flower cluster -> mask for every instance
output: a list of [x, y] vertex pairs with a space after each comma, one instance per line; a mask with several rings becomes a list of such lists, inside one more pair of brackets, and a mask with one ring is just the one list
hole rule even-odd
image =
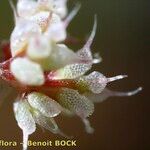
[[16, 8], [10, 0], [14, 13], [15, 19], [15, 26], [10, 38], [10, 44], [11, 58], [0, 64], [0, 77], [16, 88], [19, 92], [18, 97], [14, 105], [14, 113], [19, 126], [23, 132], [23, 149], [26, 150], [27, 146], [28, 136], [36, 131], [36, 124], [37, 124], [53, 133], [62, 135], [62, 136], [67, 137], [59, 128], [54, 119], [57, 116], [61, 113], [64, 113], [68, 115], [76, 115], [80, 117], [85, 125], [86, 131], [91, 134], [93, 130], [87, 118], [94, 112], [94, 102], [101, 102], [111, 96], [130, 96], [138, 92], [142, 89], [140, 88], [134, 91], [125, 93], [112, 91], [105, 88], [108, 83], [126, 77], [126, 75], [120, 75], [108, 78], [96, 71], [89, 74], [85, 74], [92, 68], [93, 64], [101, 63], [101, 59], [99, 56], [93, 57], [91, 50], [91, 46], [96, 33], [97, 23], [97, 19], [95, 18], [93, 29], [87, 41], [83, 47], [75, 52], [65, 45], [63, 42], [67, 37], [67, 27], [78, 11], [80, 6], [78, 4], [68, 15], [67, 4], [67, 0], [18, 0]]

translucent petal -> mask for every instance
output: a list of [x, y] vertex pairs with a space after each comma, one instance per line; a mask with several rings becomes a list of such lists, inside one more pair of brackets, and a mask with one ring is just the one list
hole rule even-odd
[[[126, 75], [121, 75], [109, 78], [107, 78], [102, 74], [96, 71], [95, 71], [90, 74], [86, 76], [84, 76], [80, 78], [79, 79], [77, 83], [79, 83], [77, 84], [82, 87], [83, 86], [82, 84], [86, 84], [89, 90], [93, 92], [94, 93], [98, 94], [102, 92], [108, 83], [116, 80], [122, 79], [126, 77]], [[80, 84], [79, 84], [80, 82], [82, 83]]]
[[85, 60], [90, 60], [92, 64], [93, 59], [91, 51], [91, 48], [90, 48], [92, 44], [96, 33], [97, 25], [97, 19], [95, 16], [95, 19], [93, 27], [91, 34], [88, 39], [86, 43], [82, 49], [77, 52], [77, 55], [81, 58]]
[[36, 63], [29, 60], [30, 59], [24, 58], [17, 58], [13, 60], [10, 65], [10, 69], [12, 73], [15, 77], [17, 79], [23, 84], [28, 85], [35, 86], [42, 85], [45, 81], [44, 74], [39, 64]]
[[27, 54], [31, 59], [35, 60], [39, 60], [43, 59], [42, 60], [49, 57], [51, 53], [51, 44], [49, 40], [48, 40], [46, 36], [40, 35], [39, 36], [35, 36], [30, 38], [27, 50]]
[[134, 95], [138, 93], [142, 90], [142, 87], [140, 87], [135, 90], [127, 92], [121, 92], [109, 90], [110, 89], [106, 88], [99, 94], [93, 94], [89, 93], [85, 95], [92, 101], [96, 103], [99, 103], [105, 101], [107, 98], [117, 96], [121, 97], [124, 96], [130, 96]]
[[17, 11], [20, 17], [29, 17], [34, 14], [35, 14], [37, 6], [37, 3], [35, 1], [31, 0], [18, 0], [17, 5]]
[[29, 108], [30, 110], [28, 103], [24, 100], [20, 101], [18, 101], [14, 103], [14, 109], [15, 117], [18, 123], [18, 125], [23, 131], [23, 150], [27, 150], [27, 144], [29, 135], [33, 133], [33, 131], [34, 133], [36, 129], [36, 125], [34, 120], [31, 114]]
[[82, 118], [85, 118], [91, 116], [94, 111], [94, 104], [88, 99], [84, 96], [79, 94], [78, 91], [71, 89], [63, 88], [60, 92], [60, 94], [58, 96], [58, 100], [61, 105], [65, 108], [75, 113]]
[[101, 93], [106, 86], [107, 84], [107, 78], [102, 74], [98, 72], [95, 71], [93, 72], [87, 76], [86, 75], [85, 79], [88, 85], [90, 90], [94, 93]]
[[[45, 58], [41, 55], [40, 55], [39, 56], [39, 59], [36, 59], [32, 56], [30, 56], [30, 58], [39, 63], [42, 67], [44, 71], [56, 70], [61, 68], [67, 65], [72, 63], [79, 62], [81, 61], [73, 51], [69, 49], [66, 45], [62, 44], [58, 44], [51, 42], [53, 43], [48, 42], [47, 44], [43, 45], [43, 50], [45, 45], [45, 47], [49, 48], [47, 47], [50, 46], [51, 46], [51, 50], [50, 55], [46, 58]], [[35, 47], [33, 42], [32, 44], [31, 42], [31, 44], [33, 47], [32, 49], [30, 48], [28, 48], [30, 52], [33, 48], [35, 52], [38, 50], [39, 55], [40, 53], [39, 52], [38, 48], [36, 48], [36, 44], [35, 42]], [[40, 58], [41, 57], [43, 57], [44, 59]], [[48, 49], [47, 50], [46, 52], [48, 52]]]
[[64, 137], [69, 138], [69, 137], [62, 132], [58, 127], [57, 124], [53, 118], [49, 118], [45, 116], [43, 116], [40, 112], [35, 110], [33, 114], [34, 119], [37, 124], [46, 129], [55, 134], [58, 134]]
[[29, 38], [34, 35], [39, 35], [41, 32], [41, 30], [39, 26], [35, 23], [30, 21], [24, 20], [20, 20], [17, 24], [12, 33], [11, 36], [10, 42], [11, 46], [11, 50], [12, 56], [16, 56], [16, 55], [24, 50], [25, 50], [25, 45], [26, 47]]
[[31, 92], [33, 93], [30, 93], [27, 97], [29, 104], [34, 108], [40, 111], [44, 116], [49, 117], [54, 117], [58, 116], [61, 112], [61, 107], [57, 102], [45, 95], [40, 93], [35, 92]]
[[37, 13], [29, 18], [29, 20], [30, 20], [36, 23], [41, 27], [42, 31], [45, 31], [48, 26], [48, 24], [51, 18], [51, 13], [46, 11], [42, 11], [38, 13]]
[[89, 70], [91, 69], [91, 64], [80, 63], [76, 63], [74, 64], [66, 65], [66, 66], [60, 69], [59, 69], [53, 73], [51, 73], [49, 74], [49, 78], [56, 79], [73, 79], [79, 77], [83, 75]]
[[48, 28], [46, 32], [45, 33], [49, 38], [56, 42], [60, 42], [65, 40], [67, 35], [66, 30], [66, 29], [63, 22], [59, 16], [55, 14], [52, 14], [52, 17]]
[[79, 60], [76, 54], [70, 49], [65, 45], [63, 44], [53, 44], [52, 51], [52, 52], [49, 59], [49, 65], [50, 69], [58, 69], [65, 66], [78, 60], [79, 62]]
[[49, 118], [45, 116], [40, 112], [36, 110], [34, 110], [33, 115], [35, 122], [42, 127], [50, 131], [55, 134], [56, 134], [58, 128], [57, 124], [56, 124], [52, 122], [54, 120], [51, 118]]

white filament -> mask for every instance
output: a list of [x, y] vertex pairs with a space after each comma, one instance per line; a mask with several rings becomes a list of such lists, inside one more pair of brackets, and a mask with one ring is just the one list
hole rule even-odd
[[23, 133], [23, 150], [27, 150], [28, 146], [28, 139], [29, 137], [28, 132], [27, 134], [24, 130]]
[[143, 88], [141, 87], [140, 87], [135, 90], [127, 92], [117, 92], [113, 91], [111, 95], [114, 96], [131, 96], [136, 94], [140, 92], [140, 90], [141, 92]]
[[94, 38], [96, 34], [97, 26], [97, 16], [95, 15], [94, 19], [94, 23], [92, 31], [90, 37], [89, 37], [87, 42], [84, 47], [85, 48], [90, 48], [93, 42]]
[[80, 3], [76, 4], [76, 5], [67, 17], [64, 22], [65, 27], [67, 28], [70, 23], [77, 14], [81, 7], [81, 4]]
[[87, 133], [92, 134], [94, 132], [94, 128], [92, 128], [88, 119], [84, 118], [83, 120], [82, 118], [83, 124], [84, 122], [85, 128]]
[[112, 82], [118, 80], [128, 77], [127, 75], [118, 75], [118, 76], [107, 78], [108, 83], [109, 82]]

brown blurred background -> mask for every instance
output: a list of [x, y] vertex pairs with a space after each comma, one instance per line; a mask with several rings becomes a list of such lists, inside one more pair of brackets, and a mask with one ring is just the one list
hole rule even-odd
[[[46, 148], [29, 148], [29, 150], [54, 149], [59, 149], [92, 150], [150, 150], [150, 102], [149, 89], [150, 85], [149, 74], [149, 68], [150, 34], [150, 2], [146, 0], [82, 0], [82, 8], [77, 16], [70, 25], [68, 30], [70, 34], [81, 39], [85, 38], [91, 30], [93, 22], [93, 17], [95, 13], [98, 14], [98, 30], [93, 46], [93, 51], [100, 52], [104, 62], [92, 68], [98, 70], [108, 76], [113, 76], [119, 74], [129, 74], [128, 78], [111, 84], [110, 88], [117, 90], [124, 91], [134, 89], [139, 86], [145, 87], [143, 91], [137, 95], [130, 97], [116, 98], [111, 98], [104, 102], [96, 105], [95, 112], [90, 119], [92, 125], [95, 129], [95, 133], [91, 135], [86, 134], [84, 130], [84, 126], [78, 118], [58, 117], [58, 124], [68, 134], [73, 135], [77, 142], [78, 147], [74, 148], [58, 148], [54, 147]], [[13, 140], [20, 142], [22, 141], [22, 134], [15, 121], [12, 109], [13, 96], [10, 96], [0, 109], [0, 139]], [[9, 39], [9, 36], [13, 28], [13, 18], [11, 10], [7, 0], [0, 0], [0, 39]], [[47, 131], [44, 134], [40, 128], [29, 138], [32, 140], [47, 140], [64, 139], [52, 134]], [[0, 149], [16, 150], [20, 150], [21, 146], [17, 148], [0, 148]], [[70, 0], [70, 7], [73, 7], [76, 1]], [[8, 94], [8, 90], [4, 90], [7, 97]], [[75, 47], [82, 46], [80, 45]]]

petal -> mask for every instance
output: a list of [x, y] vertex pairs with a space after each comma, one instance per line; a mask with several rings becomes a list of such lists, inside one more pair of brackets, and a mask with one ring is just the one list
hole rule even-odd
[[29, 18], [29, 20], [33, 21], [34, 22], [40, 26], [43, 32], [44, 31], [45, 31], [48, 26], [48, 24], [51, 18], [51, 13], [46, 11], [42, 11], [38, 13], [37, 13]]
[[31, 92], [33, 93], [30, 93], [27, 97], [29, 104], [34, 108], [40, 111], [44, 116], [49, 117], [54, 117], [58, 116], [61, 112], [61, 107], [57, 102], [45, 95], [40, 93], [35, 92]]
[[[42, 67], [44, 71], [54, 70], [59, 69], [69, 64], [76, 63], [74, 62], [79, 62], [81, 61], [74, 52], [65, 45], [63, 44], [50, 43], [50, 42], [44, 35], [44, 38], [41, 37], [41, 41], [37, 36], [36, 38], [32, 40], [29, 44], [31, 43], [31, 46], [29, 45], [27, 53], [30, 58], [39, 63]], [[43, 54], [41, 56], [39, 48], [42, 49]], [[46, 59], [46, 53], [47, 55], [50, 50], [50, 54]], [[36, 39], [40, 40], [38, 45], [37, 44]], [[43, 51], [45, 48], [45, 52]], [[47, 44], [46, 42], [47, 39]]]
[[[89, 120], [86, 118], [89, 117], [94, 111], [94, 106], [93, 102], [89, 100], [89, 99], [84, 96], [79, 94], [78, 91], [70, 89], [64, 88], [60, 91], [60, 94], [58, 96], [58, 100], [61, 105], [67, 110], [68, 110], [68, 111], [64, 111], [64, 113], [68, 115], [68, 113], [69, 111], [76, 114], [77, 115], [81, 118], [82, 122], [84, 123], [86, 132], [90, 134], [94, 132], [94, 130], [91, 126]], [[69, 114], [70, 115], [72, 113], [69, 113]]]
[[91, 92], [92, 91], [94, 93], [101, 93], [103, 91], [107, 84], [107, 78], [102, 74], [98, 72], [95, 71], [93, 72], [87, 76], [85, 77], [85, 81], [86, 81]]
[[79, 94], [78, 91], [71, 89], [63, 88], [60, 92], [60, 94], [58, 96], [58, 100], [61, 105], [65, 108], [71, 111], [72, 112], [73, 112], [82, 118], [85, 118], [91, 116], [94, 111], [94, 106], [93, 102], [92, 102], [84, 96]]
[[36, 123], [42, 127], [46, 129], [55, 134], [56, 134], [58, 128], [57, 124], [53, 123], [53, 118], [49, 118], [45, 116], [40, 112], [36, 110], [34, 110], [33, 116]]
[[67, 0], [38, 0], [38, 4], [39, 10], [43, 10], [52, 11], [58, 15], [62, 18], [64, 18], [67, 14]]
[[107, 78], [102, 74], [96, 71], [95, 71], [90, 74], [86, 76], [84, 76], [78, 79], [77, 83], [77, 87], [79, 87], [79, 89], [85, 90], [83, 89], [84, 87], [86, 91], [87, 89], [94, 93], [98, 94], [102, 92], [108, 83], [116, 80], [122, 79], [128, 76], [124, 75], [119, 75], [111, 78]]
[[79, 59], [75, 53], [65, 45], [63, 44], [53, 44], [52, 51], [52, 52], [49, 58], [49, 69], [51, 70], [55, 70], [65, 66], [66, 65], [67, 65], [76, 61], [79, 60]]
[[17, 58], [13, 60], [10, 65], [10, 69], [12, 73], [15, 77], [17, 79], [23, 84], [27, 85], [36, 86], [44, 84], [45, 80], [44, 78], [44, 74], [39, 64], [36, 63], [29, 60], [30, 59], [24, 58]]
[[53, 8], [55, 13], [57, 14], [62, 18], [64, 18], [67, 14], [67, 0], [53, 0], [53, 4], [54, 8]]
[[17, 24], [13, 31], [11, 35], [10, 44], [11, 42], [11, 50], [12, 56], [16, 56], [19, 53], [25, 50], [25, 48], [27, 44], [29, 38], [34, 35], [39, 35], [41, 32], [41, 30], [39, 26], [35, 23], [30, 21], [24, 20], [20, 20]]
[[49, 57], [51, 53], [51, 46], [50, 42], [47, 38], [46, 36], [41, 35], [37, 36], [31, 37], [31, 40], [30, 38], [27, 50], [27, 54], [31, 59], [36, 60], [42, 60]]
[[38, 111], [35, 110], [33, 114], [34, 119], [37, 124], [46, 129], [55, 134], [58, 134], [66, 138], [70, 138], [66, 135], [59, 129], [57, 124], [53, 118], [51, 118], [44, 116]]
[[87, 60], [91, 61], [92, 64], [93, 59], [91, 51], [91, 46], [93, 42], [96, 32], [97, 26], [97, 19], [95, 16], [95, 19], [93, 27], [91, 34], [88, 39], [86, 43], [83, 48], [78, 51], [77, 50], [77, 55], [81, 58], [85, 60]]
[[48, 11], [52, 11], [54, 6], [53, 1], [54, 0], [37, 0], [38, 9], [39, 11], [43, 10]]
[[65, 40], [67, 36], [66, 29], [63, 22], [59, 16], [55, 14], [52, 14], [52, 17], [48, 28], [45, 34], [51, 39], [56, 42], [60, 42]]
[[29, 109], [31, 108], [29, 107], [28, 103], [24, 100], [20, 101], [18, 101], [14, 103], [14, 109], [15, 117], [18, 123], [18, 125], [23, 131], [23, 150], [27, 150], [28, 136], [34, 132], [35, 132], [36, 128], [36, 125], [34, 120], [31, 114]]
[[76, 63], [74, 64], [66, 65], [66, 66], [60, 69], [56, 70], [56, 71], [49, 74], [49, 78], [52, 79], [56, 80], [63, 79], [74, 79], [83, 75], [89, 70], [90, 70], [91, 66], [91, 64], [80, 63]]
[[17, 5], [17, 11], [20, 17], [29, 17], [35, 13], [36, 12], [37, 4], [35, 1], [31, 0], [18, 0]]

